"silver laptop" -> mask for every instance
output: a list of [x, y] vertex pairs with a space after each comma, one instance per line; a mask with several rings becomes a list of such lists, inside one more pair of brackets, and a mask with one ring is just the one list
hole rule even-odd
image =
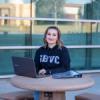
[[29, 77], [34, 78], [41, 78], [46, 76], [48, 75], [37, 75], [36, 70], [35, 64], [32, 58], [22, 57], [17, 57], [13, 56], [12, 59], [13, 66], [15, 74], [17, 75]]

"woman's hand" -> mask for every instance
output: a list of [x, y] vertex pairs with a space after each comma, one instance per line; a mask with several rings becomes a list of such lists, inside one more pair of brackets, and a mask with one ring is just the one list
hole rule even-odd
[[41, 69], [39, 72], [39, 75], [45, 75], [46, 74], [46, 70], [45, 69]]

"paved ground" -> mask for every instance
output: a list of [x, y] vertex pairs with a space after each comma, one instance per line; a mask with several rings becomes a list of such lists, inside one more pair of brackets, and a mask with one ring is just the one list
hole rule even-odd
[[[92, 87], [87, 89], [75, 91], [70, 92], [66, 92], [66, 100], [74, 100], [75, 95], [85, 92], [93, 93], [100, 94], [100, 73], [96, 73], [94, 74], [90, 74], [88, 75], [92, 76], [95, 81], [95, 85]], [[22, 91], [22, 89], [17, 88], [11, 85], [9, 81], [9, 79], [0, 79], [0, 93], [10, 92], [15, 91]]]

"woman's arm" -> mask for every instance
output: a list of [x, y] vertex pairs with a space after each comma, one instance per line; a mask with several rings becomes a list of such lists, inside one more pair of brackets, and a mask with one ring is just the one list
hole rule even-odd
[[70, 70], [70, 57], [68, 49], [65, 47], [62, 48], [61, 57], [61, 66], [62, 64], [61, 68], [62, 67], [66, 70]]

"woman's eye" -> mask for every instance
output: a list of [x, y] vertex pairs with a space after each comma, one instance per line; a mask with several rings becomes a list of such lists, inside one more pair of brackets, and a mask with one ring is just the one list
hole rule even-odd
[[57, 36], [57, 34], [55, 33], [47, 33], [47, 35], [48, 35], [51, 36], [49, 35], [53, 36]]
[[49, 32], [47, 35], [51, 35]]
[[56, 36], [55, 32], [54, 34], [53, 32], [53, 36]]

